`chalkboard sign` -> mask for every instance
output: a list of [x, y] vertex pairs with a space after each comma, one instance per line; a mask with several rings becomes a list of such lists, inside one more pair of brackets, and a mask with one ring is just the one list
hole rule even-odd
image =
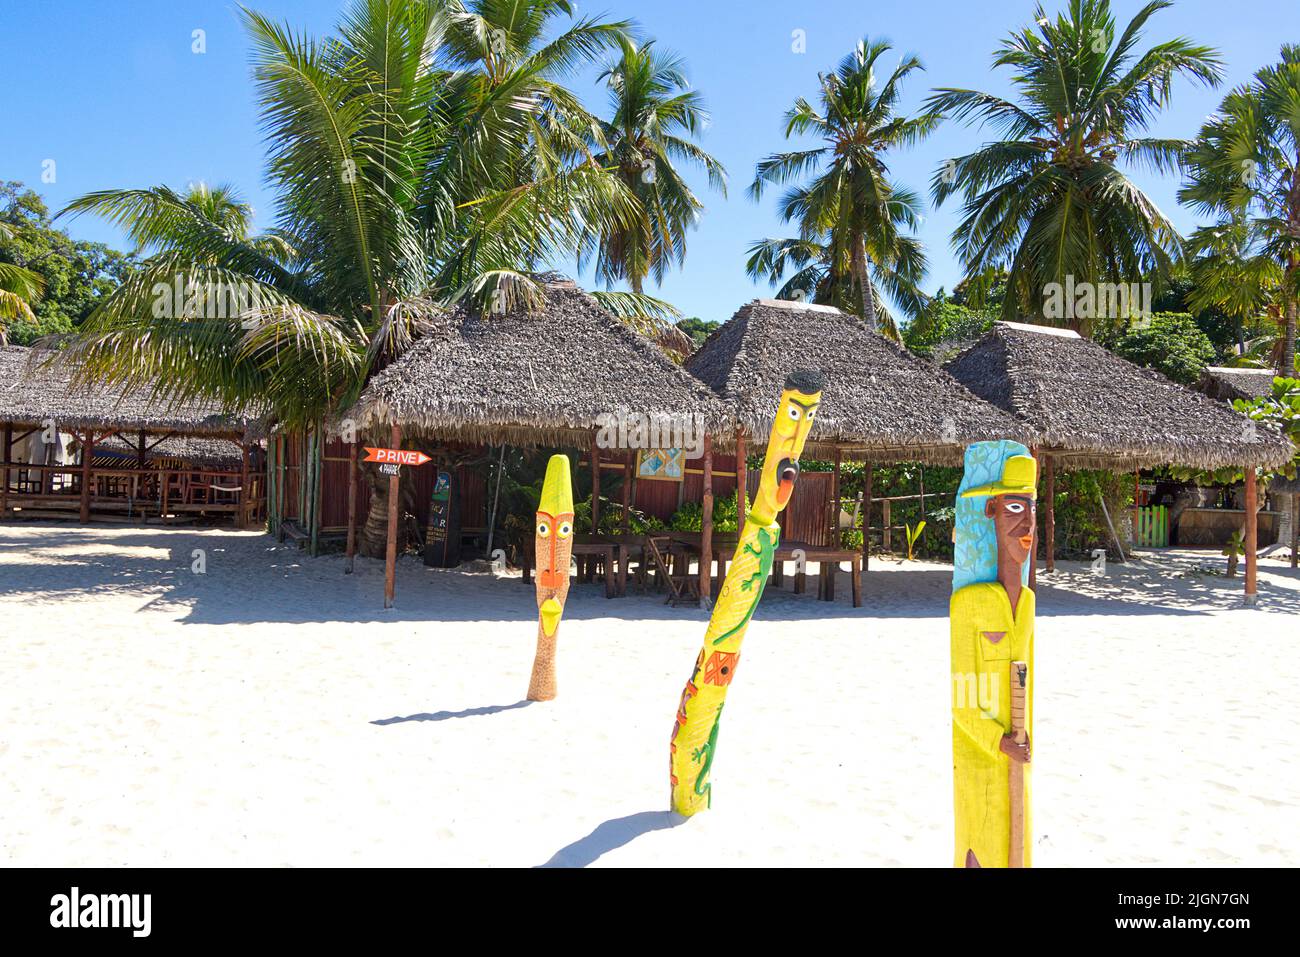
[[459, 499], [450, 471], [439, 470], [436, 474], [431, 495], [423, 561], [426, 566], [447, 568], [459, 566], [460, 562], [461, 539], [460, 506]]

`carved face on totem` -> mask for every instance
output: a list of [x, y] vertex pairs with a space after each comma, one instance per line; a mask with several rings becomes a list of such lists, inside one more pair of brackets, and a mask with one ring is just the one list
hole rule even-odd
[[760, 525], [770, 525], [790, 501], [799, 472], [799, 460], [819, 407], [825, 378], [819, 371], [800, 371], [791, 374], [781, 395], [769, 440], [759, 485], [748, 514]]
[[1021, 494], [1004, 494], [989, 498], [985, 506], [985, 514], [993, 520], [999, 556], [1008, 556], [1016, 565], [1022, 565], [1029, 559], [1033, 546], [1036, 527], [1036, 505], [1033, 497]]
[[565, 455], [553, 455], [549, 461], [536, 516], [535, 537], [536, 594], [543, 629], [548, 636], [553, 635], [558, 624], [570, 585], [569, 572], [573, 541], [574, 511], [569, 460]]

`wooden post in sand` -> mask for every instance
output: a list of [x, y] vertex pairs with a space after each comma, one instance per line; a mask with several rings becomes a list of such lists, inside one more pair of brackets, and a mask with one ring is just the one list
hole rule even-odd
[[357, 443], [355, 439], [349, 443], [348, 478], [348, 515], [345, 574], [353, 574], [356, 549], [356, 506], [357, 484]]
[[1055, 571], [1054, 540], [1054, 512], [1055, 470], [1054, 459], [1049, 455], [1044, 455], [1045, 479], [1044, 545], [1045, 549], [1046, 571], [1051, 572]]
[[1256, 600], [1257, 588], [1258, 516], [1258, 492], [1254, 465], [1249, 465], [1244, 468], [1245, 504], [1245, 533], [1244, 537], [1245, 567], [1245, 602], [1252, 605]]
[[3, 478], [0, 482], [0, 520], [8, 510], [8, 499], [10, 475], [9, 465], [11, 458], [12, 436], [12, 423], [6, 421], [3, 431]]
[[591, 468], [592, 476], [591, 509], [591, 533], [595, 535], [599, 534], [600, 469], [600, 453], [598, 441], [598, 433], [593, 432], [590, 447]]
[[[1010, 836], [1008, 867], [1021, 869], [1024, 865], [1024, 836], [1025, 814], [1024, 791], [1024, 764], [1009, 758]], [[1026, 731], [1027, 662], [1013, 661], [1010, 666], [1011, 712], [1011, 734], [1016, 744], [1023, 745], [1026, 741]]]
[[868, 571], [869, 563], [869, 534], [871, 518], [871, 508], [873, 485], [873, 470], [870, 462], [865, 462], [864, 467], [864, 484], [862, 514], [863, 544], [862, 549], [862, 572]]
[[704, 441], [702, 487], [701, 544], [699, 564], [700, 608], [709, 608], [712, 600], [712, 564], [713, 511], [714, 499], [712, 486], [713, 474], [713, 460], [712, 441], [710, 436], [705, 436]]
[[90, 517], [90, 499], [91, 469], [94, 451], [94, 431], [88, 428], [83, 437], [81, 473], [80, 522], [88, 525]]
[[[384, 609], [392, 608], [395, 592], [395, 569], [397, 552], [398, 522], [400, 490], [400, 476], [396, 471], [389, 477], [388, 518], [386, 553]], [[390, 448], [401, 449], [401, 427], [394, 422], [391, 432]]]

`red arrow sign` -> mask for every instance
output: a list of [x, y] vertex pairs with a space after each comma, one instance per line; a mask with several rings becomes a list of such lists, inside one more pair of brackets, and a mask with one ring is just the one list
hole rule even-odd
[[364, 461], [402, 465], [419, 466], [431, 461], [430, 457], [420, 451], [365, 447], [367, 454]]

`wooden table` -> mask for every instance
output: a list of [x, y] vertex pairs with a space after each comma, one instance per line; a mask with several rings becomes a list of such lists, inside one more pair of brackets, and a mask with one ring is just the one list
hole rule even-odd
[[[605, 560], [605, 595], [606, 599], [626, 596], [628, 567], [632, 549], [644, 550], [646, 535], [617, 536], [581, 534], [575, 536], [571, 554], [576, 558], [600, 558]], [[523, 572], [523, 582], [532, 582], [532, 567], [534, 563], [534, 556], [531, 547], [526, 547], [522, 550]], [[590, 581], [590, 568], [585, 574]], [[583, 568], [578, 571], [583, 575]]]
[[[819, 546], [793, 540], [780, 543], [775, 552], [772, 573], [773, 585], [781, 588], [784, 578], [783, 562], [790, 561], [817, 562], [822, 572], [820, 576], [819, 600], [835, 601], [835, 575], [841, 562], [850, 562], [850, 570], [853, 607], [862, 607], [861, 586], [862, 555], [860, 551]], [[726, 576], [727, 566], [739, 542], [739, 536], [733, 532], [714, 536], [712, 544], [712, 560], [717, 562], [717, 573], [713, 586], [715, 596]], [[699, 556], [701, 533], [685, 532], [669, 532], [670, 536]], [[795, 572], [794, 593], [803, 594], [806, 586], [806, 571], [801, 569]]]

